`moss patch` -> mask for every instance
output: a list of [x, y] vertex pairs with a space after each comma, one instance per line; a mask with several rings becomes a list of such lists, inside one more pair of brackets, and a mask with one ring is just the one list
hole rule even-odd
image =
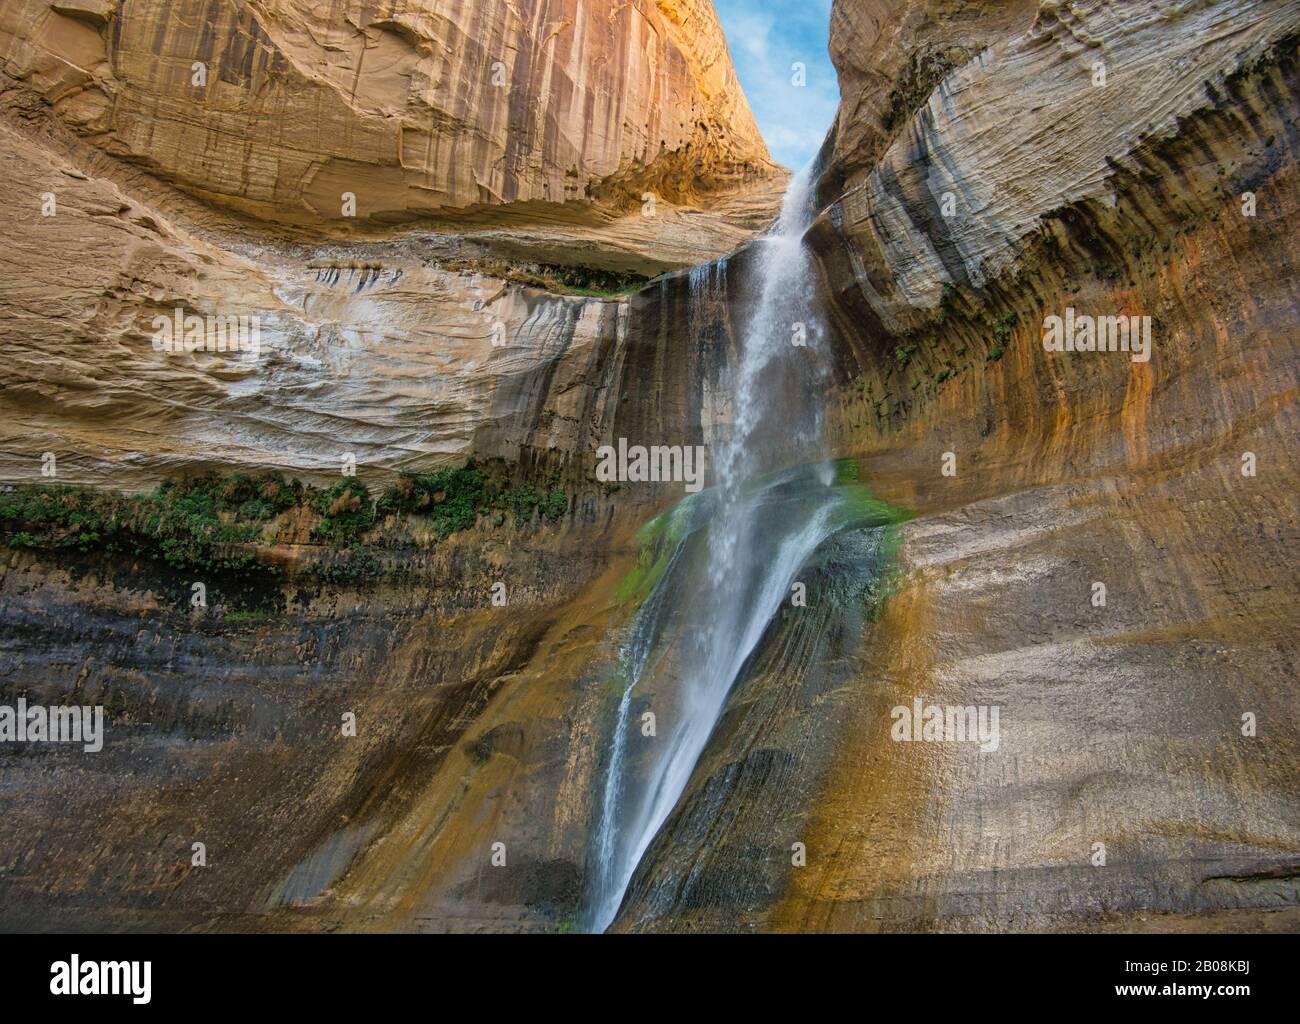
[[539, 514], [544, 522], [557, 523], [570, 507], [570, 496], [558, 485], [538, 494], [530, 488], [508, 489], [472, 463], [430, 474], [402, 474], [396, 484], [376, 500], [362, 481], [348, 476], [321, 490], [274, 474], [207, 475], [165, 483], [146, 495], [126, 495], [77, 487], [28, 485], [0, 490], [0, 543], [17, 548], [151, 558], [175, 570], [215, 572], [255, 571], [277, 576], [283, 570], [261, 559], [261, 548], [274, 544], [284, 528], [297, 535], [309, 527], [311, 540], [339, 553], [309, 570], [329, 582], [350, 582], [392, 574], [395, 570], [375, 553], [400, 542], [400, 527], [385, 529], [387, 517], [431, 519], [439, 541], [475, 525], [480, 515], [514, 510], [519, 525]]
[[22, 487], [0, 492], [0, 540], [14, 547], [137, 555], [155, 558], [173, 568], [223, 571], [255, 569], [257, 557], [239, 547], [259, 540], [264, 529], [277, 517], [303, 500], [303, 488], [274, 475], [221, 477], [208, 475], [181, 482], [167, 482], [148, 495], [126, 496], [84, 489], [49, 486]]

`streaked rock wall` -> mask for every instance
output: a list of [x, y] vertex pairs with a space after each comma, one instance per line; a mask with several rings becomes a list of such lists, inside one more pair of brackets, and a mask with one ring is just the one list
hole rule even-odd
[[[749, 720], [750, 709], [799, 700], [802, 675], [753, 668], [666, 833], [680, 841], [655, 846], [618, 926], [633, 929], [917, 930], [1192, 929], [1293, 930], [1300, 925], [1300, 794], [1294, 782], [1300, 739], [1293, 713], [1296, 592], [1297, 399], [1300, 395], [1299, 207], [1300, 5], [1287, 3], [964, 5], [965, 16], [940, 4], [892, 4], [891, 29], [848, 0], [837, 4], [832, 43], [847, 90], [823, 179], [833, 201], [809, 235], [822, 266], [839, 375], [832, 430], [836, 454], [856, 457], [880, 494], [919, 513], [902, 531], [897, 590], [865, 637], [850, 681], [830, 689], [817, 709], [776, 724]], [[1091, 315], [1151, 315], [1154, 339], [1149, 363], [1124, 353], [1044, 351], [1043, 319], [1069, 308]], [[927, 703], [1001, 708], [1001, 745], [992, 753], [963, 742], [894, 743], [892, 710]], [[909, 69], [955, 39], [979, 42], [978, 53], [941, 78], [887, 131], [878, 114], [894, 87], [864, 71], [886, 58]], [[704, 805], [713, 823], [756, 821], [754, 807], [786, 810], [758, 826], [697, 828]], [[807, 866], [791, 867], [792, 842], [807, 844]], [[1093, 86], [1094, 61], [1106, 64], [1106, 86]], [[1105, 606], [1093, 604], [1096, 582], [1107, 585]]]
[[515, 204], [547, 204], [638, 201], [643, 189], [685, 202], [771, 172], [772, 165], [736, 79], [712, 5], [698, 0], [640, 0], [619, 6], [582, 0], [531, 0], [522, 4], [457, 0], [389, 0], [385, 3], [215, 0], [55, 2], [21, 0], [0, 12], [0, 69], [35, 88], [66, 123], [107, 150], [209, 199], [266, 217], [318, 223], [342, 218], [343, 192], [355, 195], [357, 217], [380, 219]]
[[[824, 213], [808, 236], [821, 268], [836, 368], [828, 403], [834, 453], [857, 460], [880, 495], [917, 513], [901, 530], [897, 577], [875, 623], [820, 605], [772, 624], [675, 814], [639, 869], [618, 930], [1297, 929], [1300, 801], [1294, 693], [1298, 373], [1300, 3], [945, 3], [840, 0], [831, 33], [846, 97], [823, 166]], [[635, 528], [675, 496], [631, 490], [583, 496], [558, 527], [511, 532], [489, 524], [414, 558], [410, 584], [283, 594], [284, 610], [252, 624], [186, 617], [182, 581], [112, 564], [52, 563], [10, 552], [0, 585], [14, 679], [51, 698], [105, 694], [136, 731], [96, 779], [21, 767], [48, 787], [5, 817], [7, 920], [131, 927], [566, 929], [575, 920], [625, 607], [619, 586], [636, 564]], [[717, 271], [669, 274], [633, 296], [609, 300], [549, 295], [422, 260], [428, 238], [307, 250], [301, 238], [221, 224], [65, 136], [15, 100], [11, 132], [41, 131], [37, 154], [4, 147], [4, 170], [34, 193], [53, 178], [96, 258], [72, 281], [34, 214], [21, 214], [3, 281], [13, 385], [4, 388], [6, 444], [29, 476], [46, 444], [102, 454], [88, 478], [144, 483], [207, 459], [325, 472], [341, 443], [363, 450], [374, 474], [476, 452], [583, 479], [585, 453], [612, 436], [701, 443], [727, 418], [727, 357], [755, 275], [744, 250]], [[141, 361], [143, 314], [180, 296], [202, 310], [223, 301], [263, 308], [284, 337], [265, 376]], [[1041, 324], [1065, 310], [1153, 317], [1153, 357], [1043, 351]], [[915, 700], [1001, 708], [1000, 747], [891, 741], [892, 709]], [[353, 704], [370, 709], [364, 736], [340, 752], [336, 717]], [[519, 603], [493, 612], [484, 592], [504, 572], [520, 587]], [[493, 348], [483, 311], [506, 309], [510, 344]], [[185, 869], [202, 826], [219, 870]], [[492, 843], [506, 842], [510, 871], [489, 870]]]

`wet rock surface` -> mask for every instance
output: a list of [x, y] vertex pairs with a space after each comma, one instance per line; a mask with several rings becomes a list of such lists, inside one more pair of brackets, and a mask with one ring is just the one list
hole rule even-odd
[[[902, 532], [901, 585], [863, 641], [865, 664], [846, 693], [838, 728], [818, 738], [832, 763], [799, 757], [822, 782], [803, 829], [808, 867], [786, 871], [780, 896], [749, 901], [750, 923], [777, 930], [1295, 929], [1299, 854], [1294, 697], [1297, 379], [1295, 5], [1266, 4], [1243, 36], [1234, 4], [1165, 7], [1045, 3], [1022, 25], [1015, 5], [994, 5], [962, 30], [981, 47], [883, 137], [878, 123], [849, 135], [844, 121], [861, 117], [849, 90], [832, 145], [881, 153], [876, 164], [828, 164], [822, 180], [845, 190], [810, 233], [828, 292], [841, 385], [832, 430], [838, 454], [857, 456], [879, 494], [918, 513]], [[717, 870], [743, 879], [747, 830], [731, 846], [715, 836], [659, 847], [639, 873], [684, 896], [653, 909], [631, 906], [618, 925], [677, 930], [699, 915], [688, 879]], [[1044, 352], [1042, 324], [1070, 306], [1080, 312], [1152, 315], [1156, 327], [1149, 363], [1122, 352]], [[994, 753], [965, 742], [895, 743], [892, 712], [919, 698], [942, 705], [1000, 707], [1001, 743]], [[837, 4], [832, 51], [853, 41], [861, 4]], [[736, 759], [738, 748], [720, 733], [702, 765]], [[737, 778], [731, 800], [744, 807], [764, 786]], [[1108, 62], [1112, 86], [1092, 85], [1091, 56]], [[898, 4], [897, 16], [924, 29], [923, 5]], [[740, 927], [742, 913], [704, 918], [710, 927]], [[957, 20], [934, 28], [936, 45], [950, 44]], [[911, 45], [916, 64], [934, 49], [921, 33]], [[996, 160], [987, 154], [1019, 132], [1029, 134]], [[1185, 43], [1208, 61], [1194, 65], [1177, 57]], [[1038, 61], [1057, 70], [1017, 77]], [[1245, 716], [1270, 728], [1245, 735]], [[1034, 107], [1035, 82], [1052, 92]]]

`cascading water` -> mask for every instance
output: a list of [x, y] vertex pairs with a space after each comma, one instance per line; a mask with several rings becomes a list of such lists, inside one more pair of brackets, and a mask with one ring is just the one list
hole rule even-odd
[[[757, 243], [758, 300], [742, 332], [733, 371], [732, 429], [712, 453], [715, 486], [679, 504], [662, 526], [674, 545], [656, 585], [634, 619], [621, 658], [622, 693], [616, 714], [594, 848], [595, 880], [589, 894], [586, 926], [602, 932], [614, 918], [639, 861], [680, 798], [744, 664], [791, 589], [796, 573], [827, 536], [845, 523], [838, 513], [845, 498], [833, 485], [834, 466], [825, 460], [818, 384], [822, 378], [819, 324], [812, 307], [813, 283], [810, 259], [802, 238], [811, 218], [811, 167], [791, 181], [777, 225]], [[654, 703], [661, 734], [635, 757], [629, 749], [637, 701]], [[712, 263], [691, 272], [692, 310], [725, 267]]]

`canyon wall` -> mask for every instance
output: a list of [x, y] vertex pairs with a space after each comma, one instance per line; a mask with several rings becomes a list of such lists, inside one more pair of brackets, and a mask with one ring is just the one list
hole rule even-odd
[[[231, 204], [271, 218], [301, 206], [305, 168], [330, 165], [319, 145], [355, 145], [358, 176], [387, 173], [361, 125], [397, 131], [402, 119], [344, 103], [326, 60], [361, 62], [369, 36], [404, 39], [408, 21], [432, 33], [420, 46], [462, 63], [467, 50], [437, 40], [472, 29], [476, 39], [536, 31], [513, 6], [399, 5], [381, 19], [346, 6], [208, 4], [166, 9], [140, 4], [17, 4], [0, 15], [2, 169], [18, 201], [6, 209], [6, 248], [0, 255], [0, 340], [10, 354], [0, 390], [0, 480], [31, 482], [46, 454], [58, 459], [60, 481], [141, 490], [181, 471], [277, 469], [305, 479], [327, 480], [350, 455], [381, 485], [397, 473], [483, 456], [517, 459], [522, 448], [590, 454], [617, 414], [655, 420], [655, 407], [618, 401], [631, 314], [676, 280], [663, 274], [746, 242], [771, 216], [784, 177], [766, 159], [710, 5], [667, 3], [534, 11], [549, 33], [535, 64], [512, 65], [529, 112], [565, 102], [564, 125], [603, 96], [619, 132], [579, 120], [568, 128], [602, 170], [583, 173], [605, 199], [562, 195], [535, 217], [553, 156], [501, 111], [455, 91], [455, 107], [476, 110], [483, 124], [439, 120], [455, 148], [508, 138], [540, 166], [488, 220], [455, 232], [425, 228], [335, 239], [233, 215]], [[257, 319], [258, 351], [160, 352], [154, 345], [159, 319], [172, 322], [180, 316]], [[237, 64], [206, 93], [154, 80], [179, 68], [177, 53], [204, 48], [205, 58]], [[706, 190], [719, 196], [709, 212], [665, 201], [620, 215], [614, 192], [656, 188], [693, 204]], [[641, 121], [676, 125], [667, 150], [602, 150]], [[258, 25], [278, 24], [284, 45], [321, 49], [311, 61], [287, 62]], [[385, 89], [382, 65], [366, 65], [358, 89]], [[448, 91], [467, 87], [465, 67], [435, 75]], [[104, 55], [65, 53], [75, 38], [109, 47]], [[477, 158], [437, 159], [445, 173], [467, 171]], [[631, 292], [656, 274], [663, 282], [643, 297]], [[578, 76], [588, 92], [573, 96], [564, 76]], [[693, 415], [679, 390], [674, 417]], [[411, 92], [412, 107], [432, 117], [428, 103]], [[94, 107], [94, 126], [73, 114]], [[300, 147], [295, 131], [319, 143]], [[214, 138], [242, 140], [222, 150]]]
[[[1044, 4], [840, 3], [831, 26], [846, 101], [823, 154], [824, 212], [808, 238], [821, 263], [837, 364], [831, 441], [836, 454], [857, 459], [877, 492], [917, 513], [901, 530], [897, 587], [856, 653], [859, 663], [800, 717], [760, 724], [748, 709], [807, 699], [802, 675], [754, 666], [665, 834], [639, 871], [617, 927], [628, 929], [927, 930], [1296, 929], [1300, 848], [1295, 701], [1298, 304], [1296, 249], [1300, 6], [1294, 3]], [[1122, 351], [1044, 351], [1045, 320], [1070, 308], [1082, 316], [1151, 316], [1150, 360]], [[894, 742], [895, 709], [932, 704], [1000, 709], [1000, 744]], [[950, 53], [954, 66], [900, 110], [935, 53]], [[774, 624], [769, 650], [784, 650], [798, 624]], [[806, 866], [792, 866], [793, 842], [806, 845]]]
[[615, 5], [569, 0], [530, 0], [526, 3], [411, 0], [306, 2], [302, 0], [187, 0], [161, 5], [143, 0], [21, 0], [0, 13], [0, 68], [44, 98], [60, 119], [95, 144], [205, 198], [264, 217], [313, 222], [339, 220], [349, 192], [357, 217], [384, 220], [419, 212], [466, 213], [482, 207], [529, 204], [560, 218], [577, 216], [572, 203], [638, 204], [645, 189], [677, 201], [730, 188], [771, 171], [771, 163], [736, 79], [712, 5], [698, 0], [645, 0]]
[[[108, 713], [105, 754], [5, 745], [6, 800], [0, 859], [8, 928], [558, 928], [575, 919], [614, 640], [630, 605], [619, 584], [637, 564], [636, 528], [673, 498], [655, 485], [595, 486], [595, 448], [617, 438], [703, 444], [722, 415], [727, 339], [684, 353], [674, 326], [691, 316], [689, 264], [744, 243], [771, 218], [784, 176], [767, 162], [708, 3], [621, 4], [539, 4], [521, 22], [518, 5], [393, 5], [393, 21], [359, 5], [14, 4], [0, 13], [0, 164], [13, 192], [0, 259], [0, 479], [8, 486], [79, 485], [134, 493], [196, 474], [269, 471], [328, 486], [349, 456], [370, 488], [477, 458], [533, 504], [480, 516], [475, 528], [445, 538], [424, 517], [390, 517], [350, 547], [321, 540], [319, 510], [299, 505], [267, 525], [248, 571], [184, 567], [94, 541], [55, 550], [24, 547], [21, 527], [0, 561], [0, 690], [5, 701], [102, 704]], [[528, 90], [523, 114], [474, 99], [473, 52], [452, 43], [470, 29], [516, 53], [521, 33], [536, 41], [535, 63], [510, 65]], [[170, 319], [257, 316], [257, 350], [166, 352], [155, 347], [156, 318]], [[358, 182], [360, 231], [330, 236], [303, 197], [303, 183], [346, 159]], [[446, 118], [374, 60], [401, 39], [429, 53], [461, 115]], [[418, 121], [463, 156], [398, 181], [390, 134]], [[497, 206], [460, 226], [379, 231], [369, 214], [431, 204]], [[427, 176], [480, 170], [499, 193], [503, 144], [512, 150], [514, 196], [427, 186]], [[519, 871], [481, 878], [478, 840], [500, 837]], [[186, 86], [191, 47], [211, 62], [206, 93]], [[558, 175], [582, 194], [546, 204]], [[642, 188], [679, 199], [640, 209]], [[533, 488], [563, 499], [543, 518]], [[508, 604], [491, 604], [496, 583], [508, 584]], [[191, 604], [195, 582], [207, 587], [206, 607]], [[192, 863], [194, 842], [210, 851], [206, 866]]]

